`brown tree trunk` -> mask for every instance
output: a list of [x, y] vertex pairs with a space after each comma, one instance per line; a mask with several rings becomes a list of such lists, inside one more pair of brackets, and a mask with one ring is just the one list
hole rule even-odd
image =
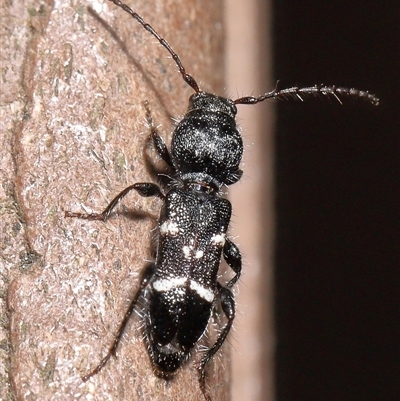
[[[273, 291], [274, 195], [273, 197], [274, 161], [273, 129], [274, 123], [274, 102], [265, 102], [254, 106], [246, 105], [238, 105], [238, 115], [245, 147], [242, 163], [244, 174], [239, 183], [231, 186], [229, 190], [229, 195], [232, 201], [234, 214], [230, 228], [231, 235], [236, 236], [235, 242], [239, 245], [243, 256], [243, 273], [237, 285], [238, 291], [236, 298], [238, 312], [234, 324], [232, 360], [232, 401], [270, 401], [274, 399], [274, 352], [276, 343], [274, 338]], [[271, 34], [272, 2], [268, 0], [225, 0], [227, 41], [226, 46], [226, 76], [228, 93], [238, 97], [251, 94], [257, 95], [272, 89], [275, 84], [272, 77], [272, 55]]]
[[[70, 1], [17, 1], [2, 4], [2, 25], [1, 142], [1, 241], [0, 245], [1, 295], [0, 399], [23, 400], [203, 400], [193, 363], [198, 358], [198, 354], [169, 382], [157, 378], [153, 373], [140, 328], [144, 324], [138, 315], [133, 316], [118, 350], [118, 359], [112, 359], [100, 373], [84, 384], [81, 379], [106, 353], [139, 282], [139, 273], [151, 255], [152, 230], [160, 208], [160, 201], [142, 198], [135, 193], [128, 195], [117, 209], [122, 213], [106, 222], [64, 219], [64, 210], [100, 212], [117, 193], [132, 183], [152, 181], [143, 158], [148, 133], [142, 101], [148, 101], [154, 118], [168, 145], [172, 128], [171, 116], [182, 117], [192, 90], [185, 84], [165, 49], [133, 19], [109, 2]], [[161, 1], [134, 0], [128, 3], [163, 36], [179, 54], [186, 68], [206, 90], [223, 93], [222, 2], [213, 0]], [[214, 401], [229, 399], [229, 370], [226, 357], [229, 347], [225, 346], [208, 367], [209, 378], [207, 385]]]

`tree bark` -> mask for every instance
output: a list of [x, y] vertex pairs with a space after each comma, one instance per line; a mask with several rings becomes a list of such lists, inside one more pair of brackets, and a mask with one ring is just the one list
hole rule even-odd
[[[134, 314], [118, 349], [117, 358], [110, 360], [101, 372], [84, 384], [80, 377], [95, 367], [108, 350], [131, 299], [138, 288], [140, 272], [151, 255], [152, 232], [161, 205], [159, 200], [141, 198], [135, 193], [129, 194], [118, 208], [119, 214], [106, 223], [64, 218], [64, 210], [101, 212], [115, 195], [132, 183], [155, 181], [146, 167], [144, 152], [155, 155], [147, 146], [148, 130], [143, 102], [148, 101], [154, 119], [168, 145], [173, 127], [171, 116], [179, 118], [186, 110], [188, 98], [193, 92], [183, 81], [165, 49], [131, 17], [109, 2], [17, 1], [11, 4], [3, 3], [2, 45], [1, 124], [1, 258], [1, 345], [0, 398], [22, 400], [203, 400], [194, 363], [200, 357], [197, 352], [171, 382], [154, 376], [143, 338], [141, 317]], [[213, 0], [161, 1], [134, 0], [128, 3], [165, 38], [180, 56], [187, 70], [205, 90], [222, 94], [223, 58], [222, 2]], [[209, 364], [207, 385], [213, 401], [228, 400], [229, 371], [227, 363], [228, 347], [224, 345], [219, 355]]]
[[[274, 355], [276, 342], [274, 337], [273, 295], [274, 215], [274, 129], [274, 102], [264, 102], [256, 105], [238, 105], [238, 117], [245, 146], [245, 150], [241, 165], [245, 173], [239, 183], [231, 186], [228, 193], [232, 201], [234, 214], [230, 227], [230, 234], [238, 237], [234, 241], [239, 245], [243, 258], [243, 273], [237, 285], [239, 289], [236, 298], [238, 312], [235, 319], [233, 339], [234, 348], [232, 352], [232, 401], [270, 401], [274, 399]], [[275, 84], [272, 77], [272, 49], [271, 36], [272, 2], [267, 0], [248, 0], [242, 3], [235, 0], [226, 0], [225, 7], [227, 13], [226, 22], [227, 39], [226, 44], [226, 76], [228, 92], [234, 96], [257, 95], [272, 89]]]

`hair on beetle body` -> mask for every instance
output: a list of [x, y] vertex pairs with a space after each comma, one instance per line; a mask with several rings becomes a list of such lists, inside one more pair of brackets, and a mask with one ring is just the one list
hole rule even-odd
[[[212, 399], [206, 388], [206, 366], [222, 345], [231, 329], [235, 315], [235, 302], [231, 289], [241, 276], [242, 260], [240, 251], [227, 235], [232, 212], [230, 202], [222, 196], [222, 187], [234, 184], [240, 180], [242, 173], [240, 166], [243, 153], [243, 141], [236, 122], [237, 104], [255, 104], [268, 99], [281, 99], [296, 98], [303, 100], [308, 96], [330, 96], [341, 102], [341, 98], [356, 98], [365, 100], [377, 106], [379, 99], [365, 91], [323, 85], [301, 88], [274, 89], [258, 97], [248, 96], [233, 100], [202, 91], [194, 78], [187, 73], [179, 57], [165, 40], [135, 12], [118, 0], [110, 0], [126, 12], [159, 41], [172, 57], [183, 79], [193, 90], [186, 113], [181, 120], [177, 121], [169, 149], [159, 134], [151, 116], [147, 102], [145, 105], [151, 140], [158, 155], [169, 168], [170, 174], [162, 179], [169, 178], [169, 184], [161, 187], [153, 183], [137, 183], [129, 186], [116, 196], [102, 213], [85, 213], [65, 212], [66, 217], [106, 221], [119, 201], [134, 189], [142, 197], [158, 197], [163, 203], [158, 223], [155, 261], [144, 269], [137, 292], [133, 298], [107, 354], [94, 369], [83, 377], [84, 381], [99, 373], [115, 352], [134, 309], [143, 320], [147, 348], [154, 370], [159, 376], [168, 379], [191, 357], [194, 348], [206, 331], [212, 315], [218, 310], [224, 315], [225, 324], [217, 330], [216, 340], [205, 349], [197, 363], [200, 387], [206, 401]], [[235, 275], [226, 283], [220, 283], [218, 273], [222, 255]]]

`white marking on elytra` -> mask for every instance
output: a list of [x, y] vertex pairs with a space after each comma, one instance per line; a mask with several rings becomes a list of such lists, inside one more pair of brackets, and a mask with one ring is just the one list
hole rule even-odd
[[187, 246], [183, 246], [182, 250], [185, 258], [187, 259], [190, 258], [191, 254], [192, 247]]
[[211, 239], [212, 244], [217, 246], [222, 247], [224, 246], [226, 239], [225, 241], [226, 234], [224, 233], [220, 234], [215, 234]]
[[[190, 259], [188, 258], [192, 257], [194, 251], [194, 247], [185, 245], [182, 249], [185, 259]], [[200, 250], [197, 250], [194, 255], [194, 258], [199, 259], [201, 259], [204, 255], [204, 251]]]
[[194, 291], [202, 298], [208, 302], [212, 303], [214, 299], [214, 292], [195, 281], [191, 280], [190, 283], [190, 289]]
[[166, 220], [160, 227], [160, 232], [163, 236], [168, 234], [172, 236], [176, 236], [179, 232], [179, 228], [176, 222], [174, 222], [170, 220]]
[[[163, 279], [159, 279], [153, 282], [152, 285], [153, 289], [158, 292], [167, 292], [173, 289], [181, 288], [181, 289], [187, 285], [188, 279], [187, 277], [174, 277], [176, 278]], [[213, 291], [201, 284], [193, 280], [190, 280], [190, 289], [195, 292], [203, 299], [208, 302], [213, 303], [215, 296]]]
[[195, 256], [196, 259], [200, 259], [204, 256], [204, 252], [201, 250], [197, 250]]
[[177, 287], [181, 287], [185, 285], [187, 281], [187, 277], [174, 277], [176, 278], [165, 279], [161, 279], [154, 281], [152, 285], [154, 290], [158, 291], [159, 292], [165, 292]]

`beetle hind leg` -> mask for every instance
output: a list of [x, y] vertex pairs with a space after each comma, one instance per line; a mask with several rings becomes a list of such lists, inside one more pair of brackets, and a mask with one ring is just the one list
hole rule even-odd
[[206, 377], [205, 368], [207, 364], [212, 358], [220, 348], [226, 339], [229, 333], [233, 323], [235, 315], [235, 305], [233, 293], [229, 289], [222, 286], [218, 283], [219, 296], [222, 309], [228, 321], [224, 327], [221, 330], [215, 343], [209, 348], [203, 357], [198, 364], [197, 368], [199, 373], [199, 381], [200, 387], [204, 396], [207, 401], [212, 401], [206, 389]]

